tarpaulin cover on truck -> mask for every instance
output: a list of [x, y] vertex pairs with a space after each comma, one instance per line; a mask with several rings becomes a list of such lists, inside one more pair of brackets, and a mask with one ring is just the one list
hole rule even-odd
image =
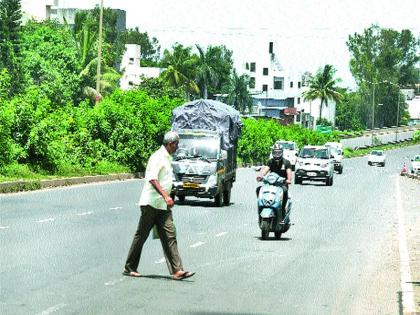
[[232, 107], [224, 103], [217, 101], [204, 99], [200, 99], [186, 103], [174, 109], [172, 113], [171, 122], [173, 131], [179, 131], [187, 129], [206, 130], [216, 131], [222, 133], [222, 148], [226, 150], [230, 149], [234, 144], [238, 137], [239, 137], [242, 125], [239, 112]]

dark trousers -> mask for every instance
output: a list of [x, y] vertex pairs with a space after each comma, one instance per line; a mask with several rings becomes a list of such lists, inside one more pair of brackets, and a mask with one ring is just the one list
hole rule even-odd
[[135, 233], [133, 241], [129, 251], [125, 266], [128, 271], [133, 271], [137, 270], [139, 263], [143, 246], [150, 233], [151, 229], [156, 225], [165, 256], [169, 271], [172, 274], [180, 270], [183, 270], [182, 263], [177, 246], [176, 234], [173, 220], [172, 211], [168, 210], [162, 210], [156, 209], [150, 206], [141, 206], [141, 215], [136, 232]]

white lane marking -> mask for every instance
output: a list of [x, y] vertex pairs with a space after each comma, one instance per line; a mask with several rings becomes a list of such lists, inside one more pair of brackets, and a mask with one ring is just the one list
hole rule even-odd
[[160, 260], [154, 262], [157, 264], [160, 264], [166, 261], [165, 258], [161, 258]]
[[53, 306], [50, 307], [40, 313], [36, 314], [39, 315], [47, 315], [55, 312], [65, 307], [66, 306], [68, 305], [66, 304], [63, 303]]
[[0, 226], [0, 229], [7, 229], [10, 227], [8, 226]]
[[400, 184], [399, 175], [396, 178], [396, 186], [397, 208], [398, 226], [399, 246], [400, 262], [401, 286], [402, 296], [403, 314], [413, 313], [414, 314], [416, 310], [415, 309], [414, 298], [411, 273], [409, 262], [410, 262], [405, 231], [405, 223], [401, 197]]
[[104, 285], [107, 286], [111, 286], [123, 281], [123, 279], [121, 278], [117, 280], [112, 280], [105, 283]]
[[249, 225], [245, 223], [244, 225], [243, 223], [243, 226], [247, 226]]
[[93, 214], [93, 212], [92, 211], [88, 211], [86, 212], [78, 213], [75, 215], [82, 216]]
[[112, 207], [114, 208], [109, 208], [109, 210], [115, 210], [122, 209], [122, 207]]
[[222, 232], [218, 234], [217, 233], [216, 237], [220, 237], [225, 235], [228, 233], [226, 232]]
[[190, 245], [191, 248], [195, 248], [203, 245], [204, 244], [206, 243], [200, 241], [194, 244]]
[[56, 219], [54, 218], [47, 218], [49, 219], [45, 219], [36, 221], [38, 223], [43, 223], [53, 221]]

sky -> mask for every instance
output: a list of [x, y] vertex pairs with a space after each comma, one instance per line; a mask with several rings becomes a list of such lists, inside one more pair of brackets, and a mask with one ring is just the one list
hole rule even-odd
[[[235, 66], [239, 67], [241, 62], [247, 61], [262, 50], [266, 51], [269, 41], [274, 41], [274, 51], [284, 69], [293, 72], [309, 71], [313, 73], [326, 64], [332, 64], [337, 70], [336, 76], [342, 79], [342, 86], [355, 87], [348, 65], [350, 57], [346, 43], [350, 35], [361, 32], [373, 24], [397, 30], [410, 29], [415, 36], [420, 37], [420, 0], [261, 0], [155, 0], [151, 1], [133, 0], [103, 0], [104, 6], [126, 10], [127, 28], [139, 27], [140, 32], [147, 32], [150, 37], [156, 37], [163, 48], [169, 48], [176, 42], [192, 46], [196, 44], [203, 46], [224, 44], [233, 51]], [[101, 0], [60, 0], [60, 7], [93, 8]], [[30, 7], [34, 10], [53, 0], [22, 0], [22, 7]]]

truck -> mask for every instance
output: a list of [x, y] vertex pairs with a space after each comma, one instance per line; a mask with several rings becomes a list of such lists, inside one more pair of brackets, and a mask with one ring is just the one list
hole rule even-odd
[[173, 173], [173, 181], [172, 198], [178, 198], [182, 203], [188, 195], [200, 198], [209, 198], [214, 200], [215, 205], [219, 207], [230, 204], [232, 186], [236, 179], [238, 139], [240, 135], [242, 125], [239, 112], [232, 107], [219, 101], [201, 99], [186, 103], [172, 111], [171, 122], [172, 130], [178, 133], [180, 138], [178, 149], [174, 154], [172, 163]]

